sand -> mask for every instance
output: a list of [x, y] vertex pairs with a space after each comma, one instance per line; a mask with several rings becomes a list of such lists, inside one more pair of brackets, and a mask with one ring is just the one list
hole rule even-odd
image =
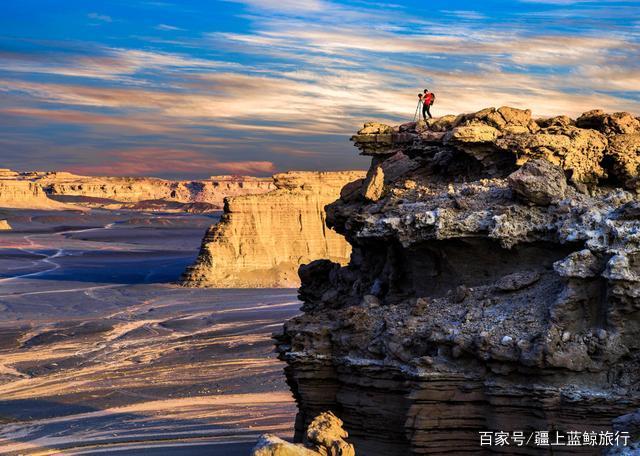
[[295, 290], [186, 289], [171, 284], [195, 257], [202, 235], [216, 217], [188, 215], [95, 211], [88, 213], [12, 212], [13, 231], [0, 233], [0, 454], [159, 454], [179, 455], [202, 454], [244, 455], [262, 431], [290, 435], [296, 407], [284, 380], [283, 365], [274, 358], [270, 336], [284, 321], [299, 312]]

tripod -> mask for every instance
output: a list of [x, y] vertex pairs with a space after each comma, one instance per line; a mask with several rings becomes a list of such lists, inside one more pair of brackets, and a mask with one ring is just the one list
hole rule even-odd
[[413, 119], [414, 123], [415, 122], [419, 119], [419, 113], [420, 107], [422, 103], [422, 99], [419, 99], [416, 109]]

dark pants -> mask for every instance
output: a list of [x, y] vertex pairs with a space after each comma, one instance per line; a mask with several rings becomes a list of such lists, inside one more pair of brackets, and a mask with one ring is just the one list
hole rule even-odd
[[430, 119], [432, 116], [430, 112], [430, 106], [432, 105], [424, 103], [423, 105], [422, 114], [425, 121], [427, 118], [427, 113]]

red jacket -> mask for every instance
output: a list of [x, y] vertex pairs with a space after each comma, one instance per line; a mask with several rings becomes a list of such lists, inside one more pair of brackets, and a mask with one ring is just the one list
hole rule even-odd
[[434, 97], [433, 93], [431, 93], [429, 92], [423, 96], [423, 103], [427, 105], [431, 105], [433, 103]]

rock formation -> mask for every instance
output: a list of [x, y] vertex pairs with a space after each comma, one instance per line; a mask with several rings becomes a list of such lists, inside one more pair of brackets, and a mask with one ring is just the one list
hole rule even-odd
[[[638, 119], [627, 113], [607, 114], [593, 110], [575, 121], [565, 116], [533, 121], [530, 112], [506, 107], [393, 127], [369, 123], [352, 139], [363, 154], [372, 156], [371, 168], [359, 191], [342, 192], [341, 198], [327, 207], [327, 226], [344, 235], [354, 250], [346, 267], [325, 259], [300, 267], [302, 315], [287, 322], [276, 338], [279, 357], [287, 363], [285, 373], [299, 406], [295, 438], [302, 440], [304, 427], [319, 413], [330, 409], [343, 420], [357, 454], [376, 455], [437, 454], [541, 454], [538, 447], [480, 448], [480, 431], [611, 430], [613, 419], [640, 407], [640, 228]], [[553, 454], [598, 454], [601, 449], [554, 447]]]
[[11, 230], [12, 228], [8, 221], [4, 219], [0, 219], [0, 231], [4, 231]]
[[0, 169], [0, 190], [0, 203], [4, 203], [7, 207], [24, 208], [70, 208], [51, 198], [74, 204], [76, 208], [80, 206], [111, 209], [172, 210], [191, 212], [217, 211], [222, 209], [224, 197], [231, 196], [266, 193], [274, 188], [272, 179], [246, 176], [213, 176], [209, 179], [197, 181], [173, 181], [155, 178], [141, 177], [102, 177], [80, 176], [65, 172], [30, 172], [20, 173], [6, 169]]
[[292, 444], [270, 434], [262, 435], [250, 456], [355, 456], [354, 447], [345, 440], [349, 434], [342, 428], [343, 422], [330, 412], [325, 412], [316, 417], [310, 424], [305, 434], [303, 444]]
[[[274, 175], [275, 191], [260, 195], [233, 197], [226, 200], [223, 216], [219, 224], [212, 226], [204, 237], [200, 253], [195, 264], [187, 269], [183, 278], [185, 286], [236, 287], [295, 287], [299, 285], [297, 270], [300, 265], [319, 258], [327, 258], [338, 263], [347, 263], [351, 250], [344, 238], [326, 227], [324, 206], [336, 200], [345, 185], [364, 176], [364, 172], [347, 171], [343, 172], [291, 172]], [[348, 193], [351, 186], [346, 186], [343, 193]]]
[[39, 184], [33, 182], [22, 180], [16, 180], [11, 177], [4, 177], [0, 174], [0, 207], [7, 208], [30, 209], [50, 209], [54, 210], [63, 209], [72, 209], [70, 206], [53, 200], [48, 197]]
[[42, 185], [46, 192], [52, 195], [73, 196], [104, 199], [125, 203], [134, 203], [159, 200], [186, 203], [206, 203], [218, 210], [222, 209], [224, 197], [231, 196], [265, 193], [274, 188], [271, 178], [261, 178], [246, 176], [212, 176], [209, 180], [191, 181], [173, 181], [155, 178], [141, 177], [98, 177], [78, 176], [67, 173], [46, 173], [38, 178], [38, 182]]
[[613, 421], [613, 427], [616, 432], [621, 433], [627, 433], [630, 437], [628, 444], [623, 447], [613, 447], [604, 453], [607, 456], [638, 456], [640, 453], [640, 410], [636, 410], [636, 411], [617, 418]]

